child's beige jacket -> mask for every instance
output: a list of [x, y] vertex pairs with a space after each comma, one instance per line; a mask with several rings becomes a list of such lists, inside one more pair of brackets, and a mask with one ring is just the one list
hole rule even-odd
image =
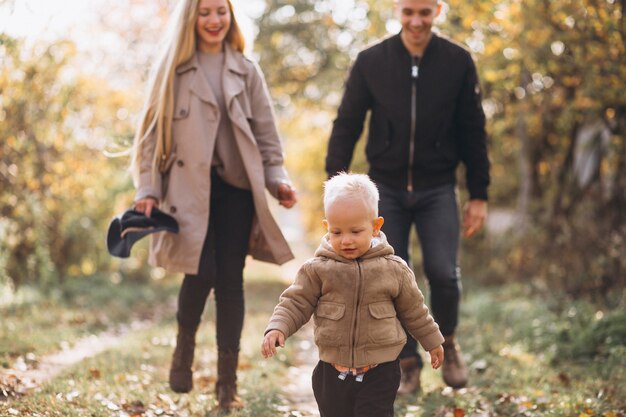
[[313, 316], [315, 327], [315, 342], [319, 349], [320, 359], [326, 362], [349, 367], [360, 367], [396, 360], [407, 339], [402, 324], [426, 350], [431, 350], [442, 344], [444, 339], [424, 302], [423, 295], [417, 286], [413, 272], [400, 257], [396, 257], [383, 232], [374, 240], [373, 246], [358, 260], [348, 260], [335, 253], [325, 235], [314, 257], [303, 264], [293, 284], [284, 291], [264, 333], [274, 329], [280, 330], [287, 338], [293, 334]]

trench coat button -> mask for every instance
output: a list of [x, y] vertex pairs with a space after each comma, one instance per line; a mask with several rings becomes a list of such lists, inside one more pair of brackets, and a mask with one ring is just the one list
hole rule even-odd
[[179, 115], [183, 117], [187, 115], [187, 110], [185, 109], [180, 109], [179, 114]]
[[176, 162], [178, 167], [182, 167], [184, 166], [184, 162], [181, 160], [177, 160], [177, 162]]
[[173, 214], [175, 214], [177, 210], [177, 209], [175, 206], [171, 206], [170, 208], [170, 212]]

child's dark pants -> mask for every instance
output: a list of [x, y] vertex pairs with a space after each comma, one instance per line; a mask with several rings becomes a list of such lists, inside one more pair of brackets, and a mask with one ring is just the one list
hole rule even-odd
[[340, 373], [330, 364], [320, 360], [313, 372], [312, 380], [313, 390], [320, 412], [321, 417], [394, 417], [394, 403], [400, 380], [400, 373], [399, 360], [381, 364], [365, 373], [362, 382], [356, 381], [354, 375], [349, 375], [343, 380], [338, 378]]

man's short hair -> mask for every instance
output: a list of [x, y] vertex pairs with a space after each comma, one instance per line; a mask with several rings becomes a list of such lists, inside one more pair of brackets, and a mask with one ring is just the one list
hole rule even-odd
[[326, 212], [331, 204], [340, 199], [351, 198], [355, 198], [361, 200], [372, 215], [372, 218], [378, 217], [378, 209], [379, 193], [377, 188], [368, 175], [340, 172], [328, 180], [324, 184], [324, 210]]

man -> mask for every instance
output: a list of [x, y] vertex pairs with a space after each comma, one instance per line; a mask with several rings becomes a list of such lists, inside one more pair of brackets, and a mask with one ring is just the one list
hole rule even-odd
[[[367, 111], [371, 111], [366, 153], [370, 168], [369, 174], [381, 190], [380, 212], [386, 221], [383, 229], [397, 254], [410, 264], [409, 247], [411, 226], [415, 225], [421, 246], [424, 269], [431, 290], [431, 309], [445, 339], [444, 347], [446, 354], [442, 372], [444, 381], [452, 387], [459, 388], [467, 384], [468, 372], [454, 334], [457, 326], [461, 291], [458, 258], [460, 227], [457, 203], [455, 173], [459, 162], [465, 166], [469, 200], [464, 208], [462, 230], [464, 237], [470, 237], [482, 227], [487, 214], [487, 190], [490, 180], [486, 142], [485, 119], [481, 104], [479, 81], [471, 55], [463, 48], [432, 33], [432, 25], [442, 6], [438, 0], [397, 0], [395, 5], [402, 27], [401, 32], [361, 52], [352, 67], [330, 138], [326, 160], [326, 171], [330, 175], [349, 168], [355, 145], [361, 135]], [[415, 341], [410, 336], [401, 354], [402, 381], [398, 392], [403, 395], [420, 389], [420, 373], [422, 366]]]

